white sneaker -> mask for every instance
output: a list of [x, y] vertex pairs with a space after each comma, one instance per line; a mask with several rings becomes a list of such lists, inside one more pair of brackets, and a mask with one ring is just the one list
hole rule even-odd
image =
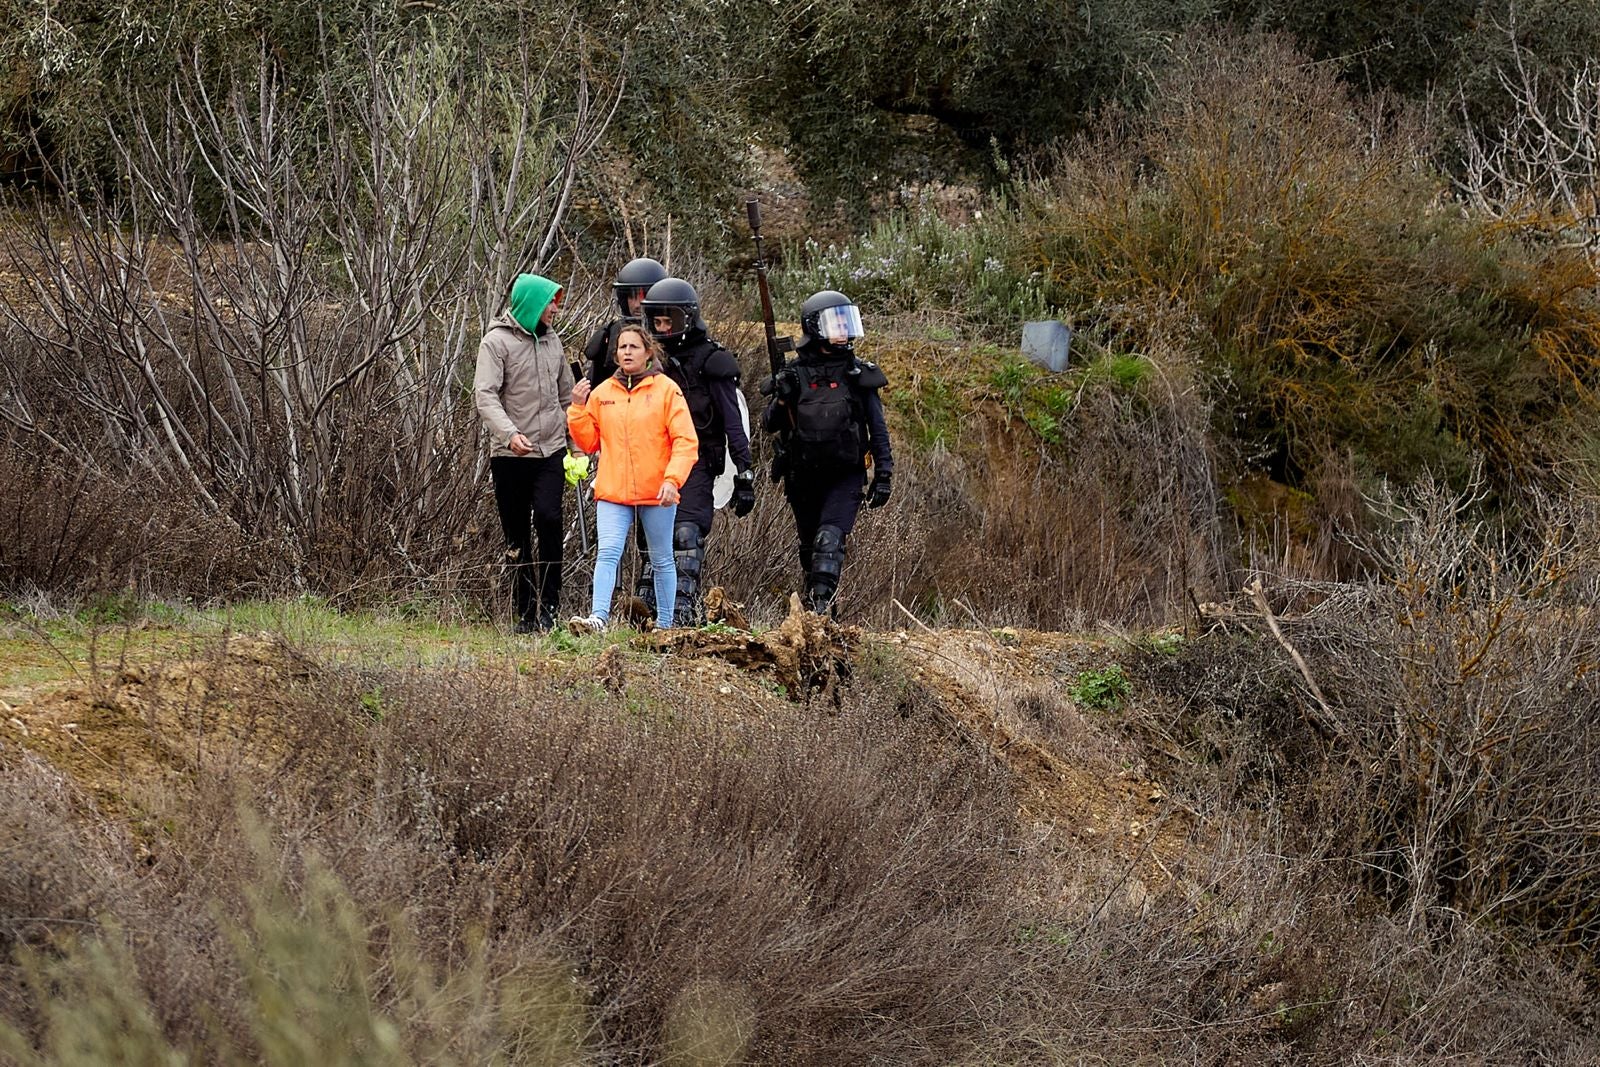
[[568, 621], [568, 629], [574, 634], [578, 635], [604, 632], [607, 623], [597, 615], [592, 614], [585, 617], [575, 616]]

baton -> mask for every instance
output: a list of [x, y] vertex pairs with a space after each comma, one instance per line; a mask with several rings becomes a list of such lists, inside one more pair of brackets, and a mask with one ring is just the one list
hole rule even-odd
[[[580, 544], [585, 557], [590, 549], [583, 495], [584, 485], [582, 480], [574, 486], [577, 500], [577, 509], [580, 532]], [[581, 367], [578, 361], [574, 360], [569, 362], [569, 367], [573, 375], [574, 383], [583, 377]]]

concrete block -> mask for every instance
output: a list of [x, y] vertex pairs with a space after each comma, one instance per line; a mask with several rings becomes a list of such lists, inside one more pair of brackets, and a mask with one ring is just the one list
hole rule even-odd
[[1028, 322], [1023, 325], [1021, 348], [1024, 354], [1032, 361], [1056, 373], [1064, 371], [1069, 367], [1071, 329], [1064, 323], [1053, 320]]

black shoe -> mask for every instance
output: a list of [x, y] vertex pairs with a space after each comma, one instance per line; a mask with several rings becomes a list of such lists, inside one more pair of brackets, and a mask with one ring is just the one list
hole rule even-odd
[[534, 616], [521, 618], [515, 625], [514, 632], [518, 634], [528, 634], [548, 632], [556, 626], [556, 610], [552, 607], [540, 608]]
[[837, 614], [835, 601], [836, 589], [821, 585], [812, 585], [807, 588], [802, 596], [802, 606], [809, 612], [831, 618], [836, 618]]

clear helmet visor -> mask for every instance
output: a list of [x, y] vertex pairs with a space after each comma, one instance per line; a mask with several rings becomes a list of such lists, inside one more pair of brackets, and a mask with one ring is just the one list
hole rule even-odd
[[670, 338], [680, 336], [687, 332], [693, 323], [693, 317], [684, 307], [673, 305], [646, 304], [643, 309], [645, 322], [658, 338]]
[[817, 314], [816, 327], [818, 337], [833, 344], [849, 343], [863, 336], [864, 332], [860, 310], [855, 304], [837, 306], [824, 309]]
[[647, 287], [636, 285], [627, 285], [619, 284], [614, 286], [617, 304], [624, 317], [631, 318], [638, 318], [640, 314], [640, 309]]

